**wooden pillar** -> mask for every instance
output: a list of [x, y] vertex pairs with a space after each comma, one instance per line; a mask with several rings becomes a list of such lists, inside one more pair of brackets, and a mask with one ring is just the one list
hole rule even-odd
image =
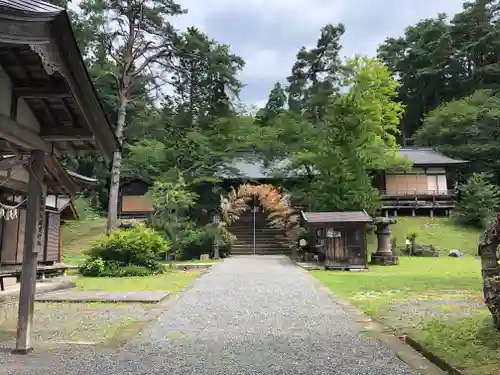
[[414, 209], [412, 209], [412, 216], [415, 217], [416, 215], [416, 210]]
[[[58, 263], [60, 263], [60, 265], [63, 261], [62, 252], [63, 247], [62, 243], [63, 239], [63, 227], [62, 223], [60, 223], [59, 228], [59, 240], [58, 259]], [[60, 221], [60, 218], [59, 219]]]
[[430, 216], [431, 218], [434, 217], [434, 209], [430, 209]]
[[18, 321], [15, 353], [27, 354], [32, 350], [31, 339], [36, 281], [38, 252], [42, 250], [42, 229], [45, 210], [45, 202], [46, 190], [43, 184], [44, 174], [44, 151], [34, 150], [31, 154], [28, 166], [29, 176], [28, 191], [27, 210], [25, 226], [24, 247], [19, 303]]

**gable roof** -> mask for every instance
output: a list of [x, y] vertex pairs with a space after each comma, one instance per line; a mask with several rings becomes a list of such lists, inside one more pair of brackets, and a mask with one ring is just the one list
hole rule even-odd
[[371, 223], [373, 220], [371, 216], [366, 213], [366, 211], [350, 211], [328, 212], [305, 212], [301, 211], [301, 215], [304, 220], [308, 223]]
[[[52, 146], [63, 152], [75, 150], [101, 150], [108, 161], [112, 159], [113, 153], [122, 147], [105, 113], [76, 41], [67, 10], [42, 0], [0, 0], [0, 40], [9, 42], [8, 47], [1, 45], [2, 69], [13, 82], [22, 82], [22, 89], [38, 89], [44, 85], [51, 88], [56, 87], [65, 97], [65, 108], [75, 117], [70, 121], [54, 116], [53, 127], [64, 131], [82, 133], [82, 137], [66, 137], [52, 141]], [[58, 63], [65, 74], [57, 74], [47, 73], [46, 64], [38, 56], [46, 53], [57, 54]], [[59, 111], [59, 105], [46, 100], [49, 110]], [[46, 114], [31, 110], [39, 121]], [[24, 98], [29, 107], [38, 98]], [[36, 77], [36, 82], [24, 79], [26, 77]], [[66, 128], [68, 122], [72, 124]]]
[[446, 156], [440, 152], [434, 149], [430, 148], [401, 148], [399, 151], [400, 155], [405, 157], [411, 161], [415, 165], [451, 165], [466, 164], [467, 161], [455, 159]]

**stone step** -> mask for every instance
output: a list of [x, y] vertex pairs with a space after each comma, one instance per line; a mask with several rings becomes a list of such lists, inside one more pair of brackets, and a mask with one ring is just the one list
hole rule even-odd
[[[264, 249], [268, 248], [275, 249], [283, 248], [284, 246], [284, 244], [256, 244], [255, 247], [257, 249]], [[245, 244], [237, 245], [237, 244], [232, 246], [233, 249], [241, 249], [252, 248], [253, 250], [253, 244]]]
[[[283, 234], [277, 235], [268, 235], [256, 234], [255, 239], [268, 240], [281, 240], [286, 238], [287, 237]], [[239, 235], [235, 235], [236, 239], [239, 240], [251, 240], [253, 241], [254, 236], [252, 235], [245, 234], [241, 234]]]
[[[253, 232], [253, 227], [251, 226], [247, 227], [229, 227], [228, 230], [232, 232], [237, 232], [235, 231], [244, 232]], [[275, 232], [284, 231], [284, 229], [274, 228], [269, 227], [265, 226], [267, 227], [256, 227], [255, 229], [256, 231], [271, 232]]]
[[[273, 250], [264, 250], [260, 249], [255, 252], [256, 255], [291, 255], [291, 251], [287, 250], [281, 250], [277, 251]], [[254, 254], [253, 249], [249, 249], [248, 251], [232, 251], [231, 254], [234, 255], [252, 255]]]

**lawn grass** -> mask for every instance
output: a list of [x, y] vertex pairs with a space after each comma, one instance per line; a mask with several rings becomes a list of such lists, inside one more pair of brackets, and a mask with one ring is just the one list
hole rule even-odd
[[[447, 255], [450, 250], [455, 249], [459, 250], [468, 255], [476, 255], [479, 238], [483, 231], [473, 228], [468, 228], [456, 225], [453, 220], [447, 217], [437, 217], [433, 218], [427, 217], [396, 217], [397, 223], [390, 226], [391, 232], [391, 236], [395, 238], [398, 247], [404, 247], [407, 235], [413, 233], [417, 233], [417, 244], [433, 245], [442, 255]], [[376, 236], [372, 233], [369, 237], [369, 251], [376, 251]]]
[[88, 277], [79, 277], [75, 279], [76, 287], [81, 290], [94, 291], [140, 291], [149, 290], [147, 291], [165, 290], [174, 293], [178, 291], [188, 284], [198, 276], [199, 272], [194, 271], [190, 272], [168, 271], [163, 274], [143, 277], [102, 277], [98, 278]]
[[84, 251], [90, 248], [91, 245], [100, 237], [105, 234], [106, 228], [106, 218], [97, 218], [93, 219], [90, 219], [68, 222], [63, 226], [62, 244], [63, 252], [63, 262], [70, 265], [80, 265], [85, 259]]
[[[482, 285], [480, 260], [473, 257], [455, 258], [444, 257], [436, 258], [416, 258], [400, 257], [400, 266], [370, 266], [368, 272], [315, 271], [311, 273], [336, 294], [345, 298], [369, 315], [402, 333], [406, 333], [442, 358], [470, 375], [491, 375], [500, 373], [500, 335], [492, 330], [491, 318], [482, 301]], [[463, 310], [463, 304], [470, 304], [462, 315], [458, 313]], [[445, 301], [446, 305], [440, 305], [440, 301]]]

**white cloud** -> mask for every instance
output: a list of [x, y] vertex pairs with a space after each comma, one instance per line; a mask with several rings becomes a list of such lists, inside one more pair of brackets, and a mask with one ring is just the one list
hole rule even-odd
[[328, 23], [345, 23], [347, 31], [342, 40], [344, 55], [351, 56], [355, 54], [366, 55], [375, 55], [377, 46], [387, 38], [401, 35], [406, 27], [417, 22], [423, 18], [436, 16], [440, 12], [453, 14], [461, 10], [461, 0], [429, 0], [425, 1], [409, 0], [178, 0], [188, 10], [188, 14], [176, 18], [173, 23], [181, 29], [194, 25], [221, 43], [230, 44], [233, 51], [245, 59], [246, 66], [240, 77], [246, 85], [241, 97], [248, 103], [265, 103], [270, 89], [276, 80], [283, 81], [289, 73], [298, 50], [302, 45], [311, 46], [316, 42], [321, 27]]

